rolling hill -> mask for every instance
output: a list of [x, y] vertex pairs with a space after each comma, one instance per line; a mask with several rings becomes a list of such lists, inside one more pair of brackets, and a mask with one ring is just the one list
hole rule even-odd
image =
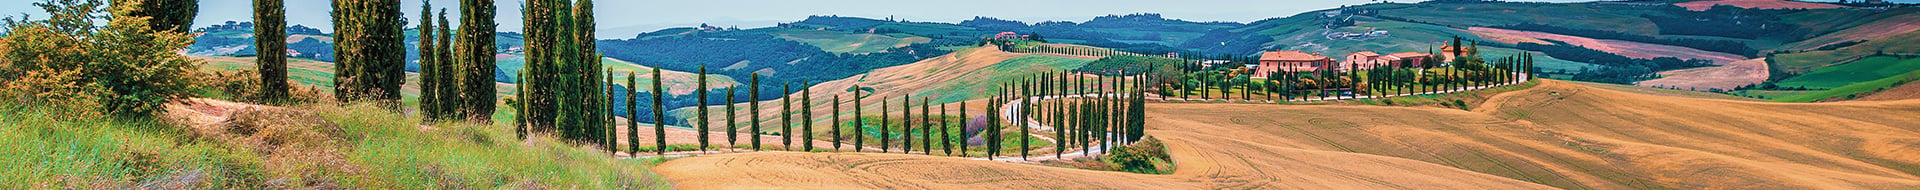
[[1533, 88], [1498, 94], [1470, 110], [1353, 105], [1191, 104], [1149, 104], [1148, 133], [1165, 141], [1178, 169], [1170, 176], [1090, 171], [957, 158], [871, 153], [793, 153], [775, 152], [714, 155], [675, 159], [653, 168], [680, 188], [768, 188], [805, 183], [813, 187], [876, 188], [1000, 187], [1217, 188], [1280, 187], [1309, 188], [1356, 188], [1645, 189], [1777, 189], [1844, 188], [1875, 189], [1920, 187], [1919, 153], [1906, 148], [1920, 142], [1920, 122], [1908, 117], [1920, 113], [1920, 100], [1834, 103], [1766, 103], [1637, 94], [1548, 80]]

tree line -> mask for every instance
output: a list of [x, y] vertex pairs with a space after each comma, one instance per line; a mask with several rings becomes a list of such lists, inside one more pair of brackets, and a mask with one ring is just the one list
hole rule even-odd
[[1448, 46], [1458, 50], [1443, 52], [1456, 58], [1449, 61], [1441, 58], [1442, 52], [1430, 51], [1431, 55], [1419, 60], [1409, 60], [1373, 65], [1369, 67], [1350, 62], [1343, 66], [1347, 69], [1323, 68], [1296, 71], [1278, 70], [1266, 74], [1264, 79], [1253, 78], [1255, 69], [1243, 67], [1241, 62], [1228, 62], [1223, 66], [1210, 68], [1199, 66], [1202, 60], [1184, 60], [1183, 66], [1171, 73], [1161, 73], [1169, 76], [1157, 78], [1155, 90], [1163, 101], [1173, 98], [1184, 100], [1200, 99], [1207, 100], [1220, 99], [1249, 101], [1273, 101], [1357, 99], [1385, 95], [1452, 92], [1463, 88], [1519, 82], [1534, 77], [1533, 54], [1524, 53], [1488, 60], [1479, 55], [1477, 43], [1466, 43], [1456, 37]]

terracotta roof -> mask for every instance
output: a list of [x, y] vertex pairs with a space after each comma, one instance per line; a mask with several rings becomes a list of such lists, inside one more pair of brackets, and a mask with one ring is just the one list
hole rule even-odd
[[1331, 58], [1297, 51], [1270, 51], [1263, 53], [1260, 59], [1262, 61], [1316, 61], [1331, 60]]
[[1380, 54], [1370, 51], [1362, 51], [1360, 52], [1356, 52], [1349, 55], [1359, 55], [1369, 57], [1379, 56]]

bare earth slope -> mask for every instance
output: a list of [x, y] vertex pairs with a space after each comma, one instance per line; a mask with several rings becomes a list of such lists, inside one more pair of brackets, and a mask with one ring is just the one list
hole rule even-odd
[[1785, 189], [1891, 189], [1920, 187], [1920, 118], [1920, 100], [1798, 104], [1699, 99], [1626, 93], [1550, 80], [1534, 88], [1497, 95], [1472, 111], [1436, 108], [1324, 105], [1149, 104], [1149, 133], [1166, 141], [1179, 169], [1172, 175], [1151, 175], [1094, 171], [950, 158], [893, 154], [772, 152], [702, 156], [672, 160], [653, 168], [679, 187], [692, 189], [773, 187], [791, 185], [820, 188], [1035, 188], [1056, 187], [1157, 189], [1273, 188], [1278, 187], [1325, 189], [1433, 188], [1442, 189], [1515, 188], [1614, 189], [1636, 188]]

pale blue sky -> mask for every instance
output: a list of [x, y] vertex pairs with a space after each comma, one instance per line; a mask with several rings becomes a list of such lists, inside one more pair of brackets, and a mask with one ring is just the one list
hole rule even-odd
[[[954, 0], [932, 1], [876, 0], [601, 0], [595, 1], [600, 38], [628, 38], [637, 33], [672, 27], [696, 26], [705, 23], [721, 26], [735, 26], [753, 28], [800, 20], [810, 15], [833, 15], [875, 18], [893, 17], [912, 21], [959, 22], [977, 16], [984, 16], [1032, 22], [1057, 20], [1081, 22], [1102, 15], [1140, 13], [1161, 13], [1164, 17], [1194, 21], [1212, 21], [1249, 22], [1267, 18], [1290, 16], [1301, 12], [1372, 2], [1368, 0]], [[196, 21], [196, 27], [219, 24], [229, 20], [251, 21], [251, 0], [200, 0], [202, 10]], [[287, 0], [289, 22], [331, 31], [328, 21], [329, 0]], [[519, 7], [524, 0], [497, 0], [500, 31], [520, 31]], [[40, 0], [0, 0], [0, 12], [10, 16], [28, 13], [39, 15], [41, 11], [29, 4]], [[449, 19], [458, 19], [457, 0], [430, 0], [437, 7], [449, 7]], [[410, 18], [418, 17], [420, 0], [403, 0], [404, 13]], [[1554, 2], [1572, 2], [1585, 0], [1532, 0]], [[1919, 0], [1895, 0], [1899, 2], [1910, 2]], [[1392, 2], [1410, 2], [1414, 0], [1400, 0]]]

